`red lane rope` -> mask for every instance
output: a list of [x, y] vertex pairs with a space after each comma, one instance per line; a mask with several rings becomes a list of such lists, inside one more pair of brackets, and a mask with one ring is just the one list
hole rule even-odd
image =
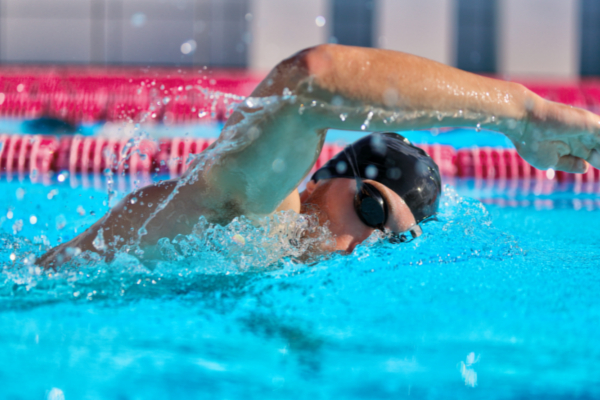
[[[183, 173], [187, 168], [190, 155], [200, 153], [213, 143], [215, 139], [167, 138], [156, 141], [125, 139], [120, 140], [78, 136], [68, 136], [16, 135], [0, 134], [0, 173], [9, 174], [46, 174], [52, 172], [67, 171], [72, 174], [102, 174], [108, 169], [115, 173], [133, 175], [167, 174], [174, 177]], [[457, 150], [448, 145], [418, 145], [430, 155], [439, 166], [441, 174], [446, 177], [454, 177], [488, 179], [527, 179], [584, 182], [600, 182], [600, 170], [591, 167], [586, 174], [570, 174], [562, 172], [542, 171], [534, 168], [527, 163], [512, 149], [484, 147]], [[344, 147], [326, 144], [323, 149], [312, 171], [319, 168]]]
[[73, 124], [128, 120], [149, 123], [163, 121], [169, 123], [196, 122], [226, 119], [233, 105], [249, 94], [263, 77], [243, 71], [154, 68], [150, 70], [130, 68], [0, 66], [0, 118], [31, 119], [45, 117], [57, 118]]

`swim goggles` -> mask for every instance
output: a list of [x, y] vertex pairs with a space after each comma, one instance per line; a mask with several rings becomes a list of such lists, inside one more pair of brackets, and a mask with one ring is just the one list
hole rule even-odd
[[354, 208], [360, 220], [367, 226], [380, 230], [385, 233], [389, 234], [389, 240], [393, 243], [404, 243], [409, 242], [422, 235], [423, 231], [419, 225], [415, 224], [406, 231], [399, 233], [390, 233], [384, 228], [388, 218], [389, 210], [388, 205], [380, 191], [374, 186], [361, 180], [357, 180], [357, 192], [354, 198]]

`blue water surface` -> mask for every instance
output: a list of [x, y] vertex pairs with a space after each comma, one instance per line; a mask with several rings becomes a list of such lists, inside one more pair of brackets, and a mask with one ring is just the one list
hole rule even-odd
[[[348, 255], [304, 262], [290, 258], [267, 264], [261, 262], [261, 254], [250, 251], [243, 257], [255, 268], [236, 268], [224, 248], [150, 265], [141, 264], [133, 255], [123, 253], [110, 263], [85, 254], [60, 271], [42, 271], [31, 263], [44, 250], [81, 232], [108, 209], [106, 190], [101, 182], [85, 181], [78, 177], [68, 177], [59, 183], [54, 179], [47, 185], [16, 179], [1, 182], [4, 195], [0, 200], [0, 344], [0, 399], [36, 399], [62, 396], [66, 399], [152, 399], [175, 398], [251, 399], [387, 399], [410, 398], [441, 399], [580, 399], [600, 397], [600, 235], [596, 234], [598, 217], [597, 188], [543, 188], [527, 181], [510, 190], [498, 183], [457, 181], [445, 189], [439, 221], [425, 225], [426, 235], [406, 245], [393, 245], [374, 238]], [[123, 194], [132, 188], [127, 181], [117, 188]], [[241, 230], [240, 234], [248, 236], [254, 232]]]

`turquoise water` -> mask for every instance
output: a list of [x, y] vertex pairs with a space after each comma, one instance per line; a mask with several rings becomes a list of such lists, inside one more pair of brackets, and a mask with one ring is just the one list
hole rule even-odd
[[[0, 268], [0, 399], [152, 399], [175, 398], [256, 399], [308, 398], [381, 399], [416, 398], [437, 399], [600, 398], [600, 237], [596, 232], [598, 218], [597, 187], [556, 187], [550, 190], [525, 182], [510, 190], [499, 185], [457, 181], [445, 190], [440, 221], [425, 225], [426, 235], [408, 244], [393, 245], [374, 238], [350, 255], [307, 262], [286, 258], [267, 264], [265, 254], [247, 247], [241, 256], [223, 239], [236, 232], [248, 238], [265, 233], [237, 223], [220, 231], [220, 242], [185, 257], [182, 247], [172, 246], [178, 254], [158, 264], [144, 265], [126, 253], [109, 263], [84, 255], [59, 272], [44, 272], [32, 266], [33, 256], [83, 230], [107, 210], [107, 195], [102, 183], [68, 177], [61, 183], [54, 181], [48, 186], [15, 180], [1, 182], [4, 194], [0, 200]], [[125, 181], [120, 188], [122, 194], [131, 188]]]

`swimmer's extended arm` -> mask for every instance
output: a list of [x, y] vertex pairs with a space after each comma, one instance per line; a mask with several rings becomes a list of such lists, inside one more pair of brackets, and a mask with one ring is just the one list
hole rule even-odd
[[[586, 160], [596, 167], [600, 167], [600, 117], [587, 111], [569, 106], [544, 100], [519, 84], [483, 77], [415, 56], [392, 51], [351, 47], [324, 45], [310, 50], [303, 56], [319, 96], [331, 104], [342, 104], [340, 108], [356, 109], [353, 105], [370, 105], [374, 108], [352, 113], [351, 125], [341, 121], [338, 115], [314, 113], [321, 124], [342, 129], [359, 129], [373, 112], [368, 130], [418, 129], [433, 127], [466, 126], [486, 128], [504, 133], [512, 140], [520, 154], [534, 166], [544, 169], [551, 167], [580, 173], [586, 168], [582, 160]], [[306, 82], [297, 90], [306, 96]]]
[[237, 212], [263, 214], [273, 211], [309, 171], [320, 151], [324, 134], [330, 128], [359, 131], [406, 130], [439, 127], [479, 127], [504, 133], [512, 140], [520, 154], [533, 165], [543, 169], [549, 168], [582, 173], [587, 167], [583, 159], [600, 168], [600, 117], [587, 111], [544, 100], [519, 84], [479, 76], [419, 57], [395, 51], [334, 45], [321, 45], [301, 52], [279, 64], [229, 119], [219, 140], [221, 144], [238, 143], [215, 157], [214, 163], [201, 174], [211, 195], [204, 198], [215, 202], [208, 207], [217, 211], [224, 202], [238, 206]]

